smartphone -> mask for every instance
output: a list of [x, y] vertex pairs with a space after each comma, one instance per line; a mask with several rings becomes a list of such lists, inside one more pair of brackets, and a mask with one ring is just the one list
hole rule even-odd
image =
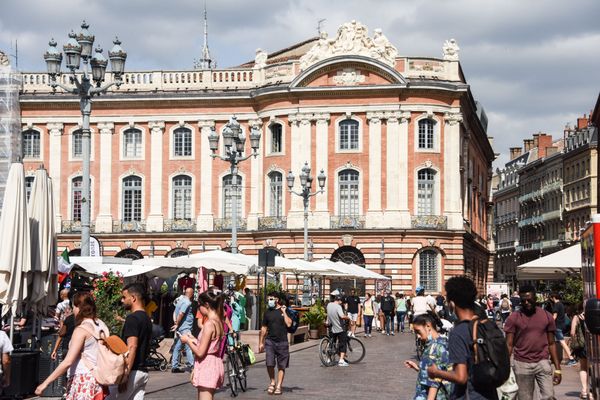
[[179, 331], [175, 331], [175, 335], [179, 337], [181, 337], [181, 333]]

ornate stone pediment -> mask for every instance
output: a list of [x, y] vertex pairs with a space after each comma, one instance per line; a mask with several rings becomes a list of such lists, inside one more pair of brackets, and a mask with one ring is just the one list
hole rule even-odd
[[352, 68], [346, 68], [337, 72], [336, 76], [333, 77], [334, 82], [338, 85], [349, 86], [357, 85], [357, 84], [365, 82], [365, 76], [358, 71]]
[[322, 32], [318, 41], [300, 60], [300, 66], [302, 70], [324, 59], [341, 55], [359, 55], [369, 57], [380, 61], [393, 67], [398, 51], [383, 34], [381, 29], [375, 29], [373, 38], [368, 36], [368, 29], [362, 24], [354, 20], [340, 26], [335, 39], [329, 39], [326, 32]]

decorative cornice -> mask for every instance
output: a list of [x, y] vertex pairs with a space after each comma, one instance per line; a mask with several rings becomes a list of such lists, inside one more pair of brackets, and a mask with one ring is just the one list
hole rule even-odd
[[101, 122], [97, 124], [98, 129], [100, 134], [113, 134], [114, 132], [114, 123], [110, 122]]
[[458, 112], [453, 113], [447, 112], [444, 115], [444, 119], [446, 123], [452, 126], [462, 122], [463, 118], [462, 113]]
[[[50, 135], [57, 136], [58, 136], [62, 135], [63, 131], [64, 125], [63, 123], [48, 123], [46, 126]], [[34, 126], [30, 123], [27, 124], [27, 129], [32, 129]]]
[[215, 126], [215, 121], [213, 120], [199, 120], [198, 123], [198, 127], [202, 129], [207, 128], [214, 128]]
[[165, 123], [164, 121], [149, 121], [148, 124], [149, 128], [151, 129], [152, 133], [164, 133]]
[[248, 121], [248, 125], [252, 128], [256, 126], [257, 127], [260, 129], [262, 127], [263, 123], [262, 119], [249, 119]]
[[382, 111], [376, 111], [374, 112], [367, 112], [366, 116], [369, 123], [379, 123], [384, 119], [386, 119], [386, 113]]

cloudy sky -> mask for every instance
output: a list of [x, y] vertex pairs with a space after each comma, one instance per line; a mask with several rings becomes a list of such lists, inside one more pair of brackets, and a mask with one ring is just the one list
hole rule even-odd
[[[490, 120], [488, 134], [495, 137], [494, 148], [501, 154], [500, 163], [507, 160], [508, 147], [522, 145], [522, 139], [540, 130], [561, 137], [564, 125], [592, 109], [600, 93], [600, 0], [549, 1], [535, 0], [420, 0], [206, 0], [209, 17], [209, 42], [212, 55], [222, 67], [233, 66], [252, 59], [257, 46], [271, 52], [317, 35], [317, 21], [325, 18], [324, 29], [333, 35], [341, 23], [355, 19], [367, 25], [371, 29], [382, 28], [384, 33], [398, 48], [400, 55], [440, 57], [443, 41], [455, 37], [461, 49], [461, 64], [475, 97], [483, 103]], [[89, 22], [98, 42], [108, 51], [114, 34], [118, 34], [129, 54], [126, 67], [130, 70], [189, 69], [201, 53], [203, 26], [203, 0], [0, 0], [0, 49], [14, 53], [14, 42], [18, 41], [18, 68], [24, 71], [43, 71], [45, 67], [42, 57], [51, 36], [64, 45], [69, 29], [77, 29], [84, 18]]]

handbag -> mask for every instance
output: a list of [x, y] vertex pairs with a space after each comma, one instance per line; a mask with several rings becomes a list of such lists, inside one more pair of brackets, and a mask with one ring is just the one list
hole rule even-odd
[[499, 400], [516, 400], [518, 391], [518, 386], [516, 381], [516, 377], [513, 369], [511, 368], [509, 377], [506, 382], [497, 388], [497, 392]]

